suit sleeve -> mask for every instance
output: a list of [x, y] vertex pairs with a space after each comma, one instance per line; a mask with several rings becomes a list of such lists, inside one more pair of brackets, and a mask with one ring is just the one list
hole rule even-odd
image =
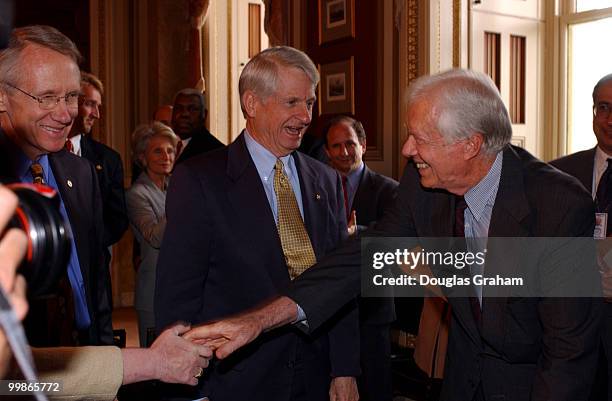
[[[291, 286], [284, 294], [292, 299], [304, 310], [308, 323], [308, 331], [313, 331], [329, 319], [341, 308], [359, 295], [361, 288], [361, 277], [360, 273], [361, 257], [361, 243], [359, 238], [353, 237], [344, 242], [338, 249], [325, 256], [314, 268], [309, 269], [292, 282]], [[412, 190], [411, 185], [419, 181], [413, 176], [418, 173], [407, 167], [398, 192], [398, 197], [393, 206], [386, 211], [382, 219], [366, 232], [365, 236], [415, 236], [416, 232], [409, 204], [410, 194]]]
[[207, 215], [206, 198], [203, 189], [203, 185], [189, 168], [187, 164], [178, 165], [171, 179], [166, 202], [166, 211], [167, 225], [158, 260], [155, 293], [155, 306], [156, 328], [159, 333], [168, 325], [178, 320], [190, 322], [195, 321], [200, 311], [204, 296], [204, 284], [208, 274], [208, 261], [211, 236], [211, 222]]
[[[601, 298], [588, 298], [543, 298], [538, 305], [538, 315], [543, 329], [542, 344], [542, 352], [537, 363], [537, 369], [531, 396], [534, 401], [554, 400], [565, 401], [586, 399], [590, 393], [597, 365], [601, 328], [602, 309], [603, 305]], [[573, 252], [570, 246], [559, 246], [555, 249], [550, 249], [541, 259], [543, 265], [540, 270], [542, 275], [541, 283], [551, 282], [550, 273], [554, 274], [557, 265], [575, 265], [575, 273], [559, 279], [558, 274], [554, 276], [557, 282], [564, 280], [599, 280], [595, 258], [591, 264], [587, 262], [590, 258], [579, 257], [583, 252]], [[565, 194], [567, 204], [563, 205], [560, 200], [556, 205], [561, 210], [567, 210], [566, 216], [556, 231], [570, 237], [592, 237], [594, 224], [594, 209], [590, 198], [569, 200]]]
[[[357, 376], [361, 375], [360, 365], [359, 313], [356, 299], [353, 299], [335, 315], [337, 316], [330, 320], [331, 327], [328, 334], [330, 349], [330, 363], [331, 369], [330, 373], [332, 377]], [[337, 216], [335, 223], [336, 230], [331, 234], [336, 236], [337, 245], [347, 238], [348, 234], [347, 230], [346, 215], [340, 177], [336, 174], [337, 178], [335, 192], [336, 196], [334, 200], [330, 200], [332, 212], [332, 216]], [[353, 274], [358, 274], [358, 272], [353, 272]]]
[[128, 226], [128, 218], [126, 208], [125, 193], [123, 184], [124, 178], [122, 162], [118, 154], [113, 151], [109, 156], [110, 159], [108, 177], [108, 196], [103, 207], [105, 227], [104, 245], [109, 246], [119, 241], [126, 230]]
[[158, 217], [154, 211], [150, 201], [141, 189], [137, 186], [128, 192], [126, 196], [129, 220], [133, 226], [150, 246], [157, 249], [161, 247], [162, 240], [166, 226], [166, 215]]

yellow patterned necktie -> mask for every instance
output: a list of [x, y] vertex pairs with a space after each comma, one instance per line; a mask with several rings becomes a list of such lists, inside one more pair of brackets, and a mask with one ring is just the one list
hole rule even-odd
[[43, 169], [40, 163], [36, 162], [33, 162], [30, 167], [30, 171], [33, 178], [33, 182], [34, 184], [38, 184], [45, 185]]
[[316, 263], [316, 259], [312, 245], [301, 216], [297, 201], [281, 160], [277, 159], [275, 166], [274, 187], [277, 201], [278, 217], [277, 229], [279, 234], [286, 263], [292, 280]]

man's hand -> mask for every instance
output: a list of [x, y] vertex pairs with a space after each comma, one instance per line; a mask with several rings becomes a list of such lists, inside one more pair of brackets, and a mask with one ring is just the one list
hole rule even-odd
[[181, 337], [181, 335], [189, 330], [190, 326], [178, 323], [162, 332], [149, 349], [129, 348], [123, 349], [124, 375], [123, 384], [127, 384], [140, 381], [156, 379], [164, 382], [194, 385], [198, 384], [198, 379], [202, 374], [203, 369], [207, 367], [212, 356], [212, 350], [204, 345], [195, 344]]
[[287, 297], [280, 297], [256, 309], [216, 322], [202, 325], [194, 328], [184, 335], [184, 338], [210, 347], [216, 350], [215, 355], [220, 359], [224, 359], [238, 349], [254, 340], [264, 331], [293, 322], [297, 319], [297, 304]]
[[359, 398], [358, 390], [356, 381], [354, 377], [336, 377], [332, 379], [329, 393], [330, 397], [330, 401], [357, 401]]
[[[24, 318], [28, 310], [27, 301], [25, 295], [25, 281], [22, 276], [16, 274], [16, 271], [25, 253], [27, 245], [27, 239], [25, 235], [22, 231], [14, 229], [7, 231], [2, 237], [1, 235], [7, 223], [12, 216], [17, 206], [17, 198], [13, 193], [0, 185], [0, 284], [7, 295], [10, 302], [17, 316], [20, 320]], [[0, 378], [4, 376], [11, 358], [10, 347], [2, 330], [0, 330]]]
[[190, 327], [179, 323], [165, 330], [155, 341], [150, 348], [154, 356], [153, 362], [157, 367], [157, 371], [156, 378], [164, 382], [173, 383], [183, 383], [195, 385], [202, 373], [202, 369], [206, 368], [212, 355], [212, 350], [208, 347], [192, 343], [179, 336], [189, 331]]

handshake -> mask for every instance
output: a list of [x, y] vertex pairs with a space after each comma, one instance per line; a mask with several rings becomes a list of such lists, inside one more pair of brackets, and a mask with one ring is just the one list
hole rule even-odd
[[[79, 394], [86, 398], [86, 392], [101, 394], [116, 394], [120, 385], [149, 380], [158, 380], [169, 383], [196, 385], [214, 354], [221, 360], [237, 349], [253, 340], [265, 329], [270, 329], [294, 321], [298, 315], [295, 305], [289, 298], [283, 297], [270, 302], [262, 308], [238, 315], [225, 320], [192, 328], [184, 323], [177, 323], [165, 329], [149, 348], [125, 348], [120, 350], [111, 346], [32, 349], [34, 360], [38, 364], [40, 379], [44, 381], [59, 380], [64, 381], [63, 395]], [[0, 285], [18, 320], [24, 319], [28, 309], [24, 279], [16, 272], [27, 249], [27, 239], [22, 230], [8, 229], [0, 238]], [[0, 232], [4, 231], [17, 206], [17, 199], [14, 193], [0, 185]], [[5, 378], [13, 355], [5, 331], [0, 326], [0, 378]], [[58, 371], [57, 366], [78, 361], [77, 367], [67, 372]], [[39, 362], [46, 360], [60, 361], [50, 370]], [[100, 380], [99, 374], [107, 374], [110, 380]], [[108, 372], [107, 366], [113, 366], [112, 371]], [[75, 383], [71, 389], [69, 383]], [[276, 310], [280, 313], [269, 313]]]

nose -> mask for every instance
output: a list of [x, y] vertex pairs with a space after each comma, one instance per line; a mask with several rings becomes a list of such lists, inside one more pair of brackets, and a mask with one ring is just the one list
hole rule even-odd
[[341, 154], [344, 156], [348, 156], [349, 154], [348, 149], [343, 143], [341, 146]]
[[409, 135], [406, 141], [403, 146], [402, 151], [402, 155], [407, 158], [409, 158], [414, 157], [417, 153], [415, 140], [413, 136], [414, 135]]
[[101, 118], [100, 117], [100, 113], [99, 106], [97, 105], [95, 105], [92, 112], [92, 116], [97, 119]]
[[73, 121], [76, 117], [78, 113], [78, 109], [68, 107], [64, 101], [60, 101], [52, 111], [50, 115], [52, 119], [63, 124], [68, 125]]
[[299, 109], [296, 114], [296, 116], [300, 121], [301, 122], [306, 125], [310, 124], [312, 117], [312, 112], [310, 107], [306, 104], [305, 104], [301, 107], [299, 107]]

